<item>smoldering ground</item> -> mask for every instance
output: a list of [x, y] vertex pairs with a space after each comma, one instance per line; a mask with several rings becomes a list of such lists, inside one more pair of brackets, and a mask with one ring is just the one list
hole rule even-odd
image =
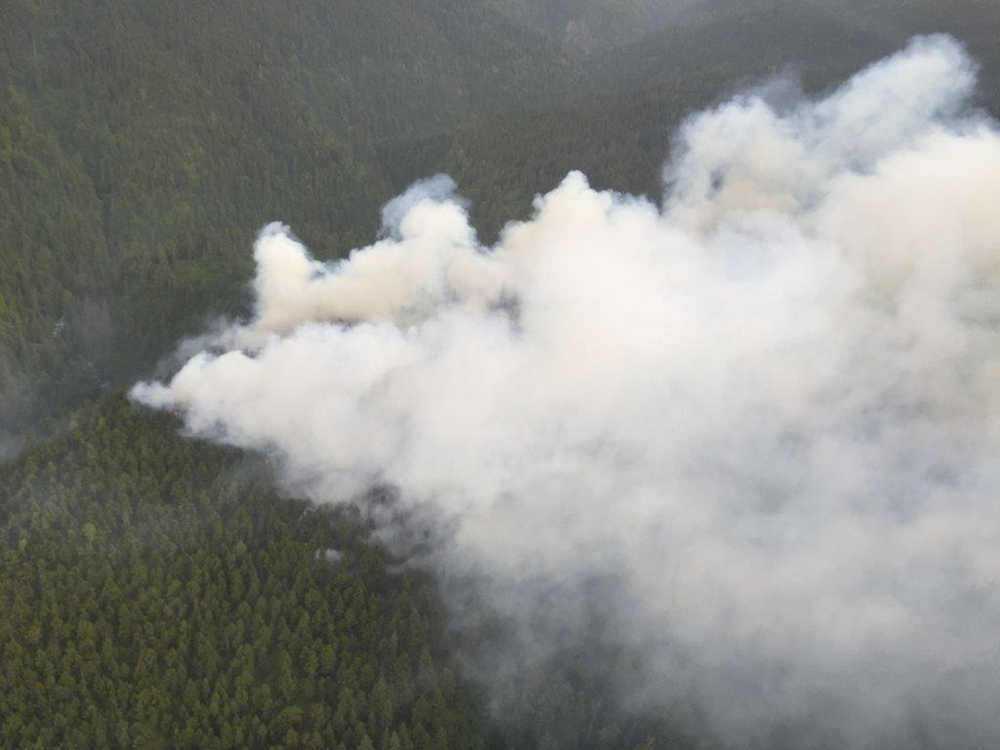
[[[1000, 294], [1000, 138], [995, 123], [966, 107], [975, 85], [974, 65], [952, 39], [923, 37], [819, 99], [772, 105], [763, 94], [744, 95], [689, 120], [678, 135], [662, 207], [642, 198], [596, 191], [577, 173], [537, 200], [534, 218], [509, 225], [493, 247], [480, 247], [463, 207], [442, 180], [418, 186], [384, 212], [384, 238], [335, 264], [320, 264], [279, 224], [267, 226], [256, 243], [255, 317], [212, 336], [213, 352], [194, 355], [170, 381], [138, 384], [132, 397], [147, 405], [181, 410], [191, 432], [280, 456], [289, 481], [322, 503], [360, 496], [373, 485], [398, 487], [398, 505], [447, 528], [424, 557], [445, 582], [473, 574], [477, 601], [511, 623], [501, 664], [538, 664], [579, 637], [601, 611], [601, 642], [642, 656], [642, 665], [621, 688], [623, 703], [639, 707], [694, 706], [714, 733], [732, 745], [987, 747], [999, 743], [1000, 517]], [[458, 624], [475, 618], [457, 596], [451, 603]]]

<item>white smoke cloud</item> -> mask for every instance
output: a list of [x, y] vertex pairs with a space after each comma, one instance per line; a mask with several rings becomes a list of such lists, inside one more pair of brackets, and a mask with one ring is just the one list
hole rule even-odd
[[691, 699], [728, 742], [766, 744], [780, 727], [801, 721], [834, 745], [998, 746], [1000, 735], [995, 705], [1000, 692], [1000, 463], [1000, 137], [993, 122], [963, 109], [974, 87], [974, 68], [955, 42], [937, 37], [918, 39], [822, 99], [779, 111], [750, 94], [691, 119], [681, 131], [662, 209], [642, 199], [593, 190], [577, 172], [537, 202], [533, 219], [508, 226], [495, 247], [481, 247], [448, 178], [436, 178], [386, 206], [384, 238], [335, 264], [320, 264], [279, 224], [267, 226], [257, 240], [256, 316], [213, 339], [229, 351], [194, 355], [169, 383], [141, 383], [131, 393], [141, 404], [182, 410], [191, 432], [281, 455], [290, 480], [322, 502], [355, 497], [375, 484], [396, 486], [402, 508], [431, 510], [450, 530], [430, 559], [443, 575], [472, 568], [489, 576], [480, 593], [493, 607], [522, 625], [523, 646], [544, 653], [550, 633], [531, 629], [540, 590], [559, 589], [548, 618], [570, 633], [594, 576], [616, 580], [613, 637], [647, 654], [646, 673], [629, 697], [652, 707]]

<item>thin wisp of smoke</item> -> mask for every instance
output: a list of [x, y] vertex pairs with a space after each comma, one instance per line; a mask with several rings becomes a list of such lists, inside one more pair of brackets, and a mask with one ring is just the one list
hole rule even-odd
[[[398, 488], [398, 503], [448, 530], [424, 560], [442, 575], [479, 570], [481, 599], [516, 624], [518, 652], [541, 655], [572, 634], [595, 579], [614, 580], [615, 607], [605, 628], [618, 643], [646, 654], [642, 683], [629, 686], [629, 701], [654, 707], [693, 699], [723, 740], [743, 744], [796, 721], [854, 747], [892, 742], [987, 746], [1000, 742], [995, 700], [1000, 690], [1000, 505], [1000, 135], [992, 121], [965, 108], [975, 84], [975, 68], [952, 39], [923, 37], [821, 98], [778, 109], [751, 93], [691, 118], [679, 133], [662, 208], [645, 199], [593, 190], [578, 172], [537, 201], [532, 219], [508, 225], [494, 247], [481, 247], [448, 178], [418, 184], [384, 210], [382, 239], [334, 264], [318, 263], [282, 224], [266, 226], [256, 242], [255, 317], [213, 336], [212, 349], [193, 356], [168, 383], [140, 383], [131, 394], [139, 403], [182, 411], [189, 432], [280, 456], [289, 481], [321, 503], [356, 498], [374, 485]], [[551, 629], [530, 627], [543, 595]]]

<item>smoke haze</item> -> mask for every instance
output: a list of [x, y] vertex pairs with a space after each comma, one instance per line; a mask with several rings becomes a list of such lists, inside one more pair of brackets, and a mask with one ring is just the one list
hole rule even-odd
[[[320, 502], [338, 502], [382, 485], [399, 490], [382, 534], [391, 544], [405, 545], [397, 514], [423, 519], [438, 540], [424, 558], [444, 579], [475, 574], [479, 598], [516, 625], [510, 660], [538, 660], [581, 627], [582, 611], [605, 608], [605, 637], [645, 656], [641, 679], [623, 689], [630, 704], [655, 708], [693, 703], [720, 738], [735, 745], [772, 744], [782, 728], [804, 726], [795, 746], [998, 746], [1000, 514], [1000, 205], [1000, 136], [994, 122], [965, 108], [975, 86], [975, 68], [955, 41], [922, 37], [819, 100], [775, 103], [766, 91], [744, 95], [690, 119], [677, 135], [662, 207], [642, 198], [593, 190], [578, 172], [538, 200], [532, 219], [508, 225], [495, 247], [481, 247], [449, 179], [420, 182], [384, 209], [382, 239], [335, 264], [319, 264], [282, 224], [265, 226], [256, 243], [255, 317], [216, 334], [169, 382], [139, 383], [131, 395], [144, 405], [180, 410], [190, 433], [280, 456], [288, 483]], [[472, 617], [455, 597], [455, 618]]]

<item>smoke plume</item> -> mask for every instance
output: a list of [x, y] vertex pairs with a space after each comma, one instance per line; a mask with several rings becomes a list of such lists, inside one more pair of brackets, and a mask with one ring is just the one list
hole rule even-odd
[[625, 688], [633, 706], [693, 705], [726, 743], [768, 746], [782, 727], [807, 727], [796, 746], [1000, 747], [1000, 132], [986, 116], [967, 110], [975, 68], [955, 42], [943, 37], [917, 39], [821, 99], [779, 106], [762, 94], [746, 94], [690, 119], [678, 134], [662, 204], [591, 188], [576, 172], [536, 202], [532, 219], [509, 224], [492, 248], [480, 244], [447, 177], [419, 184], [384, 210], [382, 238], [341, 261], [323, 265], [280, 224], [266, 226], [256, 242], [255, 317], [214, 336], [168, 383], [146, 382], [133, 389], [143, 404], [180, 410], [191, 433], [280, 456], [289, 482], [321, 503], [361, 497], [372, 487], [395, 487], [399, 497], [387, 513], [386, 539], [405, 544], [392, 513], [424, 519], [435, 532], [426, 558], [444, 578], [478, 575], [480, 599], [515, 624], [520, 655], [541, 660], [555, 641], [571, 637], [588, 608], [604, 609], [604, 637], [644, 655], [641, 679]]

